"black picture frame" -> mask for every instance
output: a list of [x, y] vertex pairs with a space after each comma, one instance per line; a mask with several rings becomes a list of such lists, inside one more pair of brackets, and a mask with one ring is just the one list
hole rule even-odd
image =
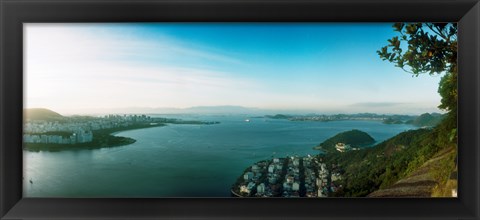
[[[479, 170], [480, 62], [480, 4], [478, 0], [383, 0], [269, 0], [139, 0], [112, 1], [72, 0], [0, 0], [1, 37], [0, 80], [0, 219], [9, 219], [480, 219], [479, 204], [480, 183]], [[458, 154], [459, 181], [458, 198], [417, 199], [359, 198], [295, 199], [211, 198], [117, 199], [56, 199], [22, 198], [22, 147], [23, 57], [22, 22], [148, 22], [152, 21], [186, 22], [251, 22], [255, 21], [270, 22], [397, 22], [401, 21], [444, 22], [458, 22], [459, 61], [458, 114], [459, 149]]]

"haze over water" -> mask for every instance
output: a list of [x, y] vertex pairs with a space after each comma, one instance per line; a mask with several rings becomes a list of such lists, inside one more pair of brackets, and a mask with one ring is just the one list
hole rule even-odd
[[[256, 161], [290, 155], [306, 156], [319, 153], [311, 148], [328, 138], [340, 132], [356, 129], [369, 133], [378, 143], [406, 130], [416, 128], [405, 124], [384, 124], [380, 121], [333, 121], [329, 122], [295, 121], [261, 118], [252, 118], [244, 115], [204, 116], [177, 116], [170, 117], [208, 121], [219, 121], [221, 124], [207, 125], [173, 125], [120, 132], [116, 135], [133, 138], [137, 140], [134, 144], [111, 148], [54, 152], [32, 152], [24, 151], [24, 197], [229, 197], [231, 186], [247, 167]], [[247, 117], [251, 122], [246, 122]]]

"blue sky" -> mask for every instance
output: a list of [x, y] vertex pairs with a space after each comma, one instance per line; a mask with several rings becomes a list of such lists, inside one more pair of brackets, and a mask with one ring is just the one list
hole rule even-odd
[[186, 108], [196, 106], [232, 105], [276, 110], [321, 113], [348, 113], [365, 112], [415, 114], [436, 111], [440, 100], [437, 89], [440, 76], [427, 76], [413, 77], [388, 62], [381, 60], [376, 53], [395, 34], [390, 23], [148, 23], [136, 24], [25, 24], [25, 42], [26, 47], [25, 60], [26, 107], [43, 107], [67, 114], [96, 113], [118, 108]]

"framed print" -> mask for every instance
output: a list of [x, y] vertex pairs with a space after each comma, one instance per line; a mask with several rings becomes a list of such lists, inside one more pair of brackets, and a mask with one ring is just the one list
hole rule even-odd
[[479, 45], [480, 9], [477, 1], [406, 2], [316, 1], [301, 2], [279, 1], [139, 1], [2, 1], [1, 137], [1, 219], [143, 218], [162, 219], [218, 218], [273, 219], [353, 219], [357, 218], [400, 219], [438, 218], [449, 219], [479, 219], [478, 156]]
[[[449, 94], [457, 94], [457, 23], [253, 23], [138, 23], [82, 23], [72, 24], [24, 23], [24, 57], [23, 196], [29, 198], [82, 198], [241, 197], [313, 197], [455, 197], [457, 190], [457, 138], [456, 97]], [[440, 48], [427, 49], [425, 56], [418, 54], [415, 59], [432, 59], [420, 64], [408, 60], [419, 48], [400, 52], [402, 42], [420, 48], [438, 43]], [[399, 68], [387, 62], [412, 66]], [[424, 66], [441, 60], [436, 66]]]

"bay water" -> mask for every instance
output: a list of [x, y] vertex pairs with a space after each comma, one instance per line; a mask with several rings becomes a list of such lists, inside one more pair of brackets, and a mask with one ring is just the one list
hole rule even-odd
[[24, 197], [111, 198], [186, 197], [229, 197], [231, 186], [247, 167], [258, 161], [275, 157], [316, 155], [320, 152], [311, 148], [340, 132], [356, 129], [364, 131], [371, 135], [378, 143], [409, 129], [415, 129], [414, 126], [403, 124], [384, 124], [380, 121], [364, 121], [360, 120], [320, 122], [308, 121], [291, 121], [280, 119], [254, 118], [247, 115], [218, 115], [214, 116], [196, 115], [171, 115], [167, 117], [191, 120], [216, 121], [220, 124], [205, 125], [170, 124], [166, 126], [120, 132], [115, 135], [133, 138], [137, 141], [131, 145], [90, 150], [71, 150], [56, 152], [34, 152], [24, 151], [23, 163], [24, 177], [23, 189]]

